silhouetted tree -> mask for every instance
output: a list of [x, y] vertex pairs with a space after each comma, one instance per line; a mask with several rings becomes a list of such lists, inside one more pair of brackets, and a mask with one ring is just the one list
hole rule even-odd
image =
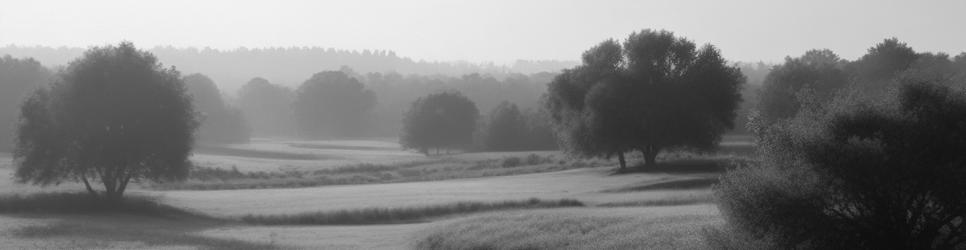
[[840, 102], [849, 105], [835, 105], [826, 114], [804, 112], [792, 119], [769, 128], [762, 138], [764, 157], [762, 166], [752, 166], [730, 171], [715, 189], [720, 209], [729, 223], [729, 228], [711, 239], [717, 244], [740, 238], [749, 240], [736, 242], [745, 246], [731, 246], [744, 249], [752, 245], [776, 249], [966, 249], [966, 181], [966, 109], [966, 93], [931, 83], [910, 83], [902, 86], [897, 96], [871, 103]]
[[781, 119], [785, 119], [795, 116], [803, 104], [807, 102], [821, 103], [830, 100], [837, 91], [845, 87], [849, 81], [849, 75], [844, 68], [847, 62], [841, 59], [833, 52], [827, 50], [810, 50], [800, 57], [796, 58], [786, 58], [785, 63], [777, 66], [765, 77], [764, 84], [759, 96], [758, 109], [761, 126], [769, 124]]
[[367, 121], [370, 110], [376, 103], [376, 95], [370, 90], [365, 89], [364, 85], [356, 79], [350, 77], [342, 71], [326, 71], [315, 74], [297, 89], [294, 105], [294, 112], [300, 134], [312, 138], [358, 136], [363, 135], [368, 127]]
[[438, 153], [440, 149], [460, 149], [472, 144], [473, 137], [479, 113], [474, 103], [457, 91], [445, 91], [428, 95], [413, 102], [403, 119], [403, 128], [400, 138], [400, 144], [405, 148], [416, 149], [428, 155], [431, 149], [435, 149]]
[[15, 132], [15, 126], [19, 112], [18, 108], [20, 103], [26, 98], [31, 91], [48, 83], [51, 79], [51, 72], [35, 60], [30, 58], [22, 59], [14, 58], [8, 55], [0, 58], [0, 151], [5, 151], [13, 148], [13, 140]]
[[292, 108], [294, 94], [292, 90], [283, 86], [273, 84], [263, 78], [257, 77], [252, 79], [239, 90], [238, 95], [239, 106], [252, 127], [254, 133], [261, 136], [288, 136], [295, 135], [294, 118]]
[[623, 46], [612, 40], [605, 41], [583, 53], [583, 64], [573, 69], [566, 70], [549, 85], [549, 97], [546, 106], [567, 150], [583, 156], [618, 156], [623, 169], [625, 165], [624, 152], [638, 150], [643, 153], [646, 166], [655, 164], [657, 154], [663, 149], [674, 148], [712, 149], [717, 145], [722, 133], [733, 127], [736, 108], [741, 99], [739, 92], [744, 79], [739, 70], [727, 64], [716, 48], [709, 44], [698, 50], [693, 42], [674, 36], [672, 32], [646, 30], [630, 34]]
[[204, 75], [200, 74], [192, 74], [184, 77], [183, 81], [189, 94], [192, 98], [194, 105], [196, 111], [200, 113], [200, 117], [201, 125], [198, 132], [198, 141], [208, 143], [241, 143], [248, 142], [250, 135], [250, 130], [242, 113], [239, 109], [232, 107], [225, 103], [222, 97], [222, 93], [218, 90], [217, 86], [211, 79]]
[[81, 58], [71, 62], [67, 68], [59, 74], [60, 79], [46, 88], [39, 89], [23, 103], [14, 156], [17, 167], [16, 176], [19, 181], [45, 185], [59, 183], [64, 180], [83, 182], [90, 193], [97, 194], [90, 181], [100, 181], [104, 187], [103, 195], [112, 199], [120, 198], [130, 182], [143, 179], [156, 180], [178, 180], [186, 177], [190, 165], [189, 158], [193, 142], [193, 133], [198, 125], [190, 98], [177, 70], [164, 68], [152, 54], [138, 50], [129, 42], [116, 46], [95, 47], [89, 50]]

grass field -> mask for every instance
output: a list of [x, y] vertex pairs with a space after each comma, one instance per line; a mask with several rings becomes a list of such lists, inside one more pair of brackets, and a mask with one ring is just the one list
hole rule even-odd
[[[155, 212], [93, 212], [82, 209], [84, 202], [58, 198], [59, 193], [83, 191], [83, 186], [71, 182], [45, 188], [15, 183], [9, 178], [0, 178], [0, 212], [0, 244], [1, 248], [88, 249], [517, 249], [702, 249], [701, 228], [721, 223], [711, 197], [710, 185], [715, 184], [719, 169], [745, 160], [750, 142], [736, 137], [725, 154], [707, 155], [672, 153], [661, 156], [662, 166], [644, 171], [615, 172], [614, 161], [571, 159], [558, 152], [488, 152], [429, 157], [401, 150], [390, 141], [314, 141], [256, 140], [250, 144], [203, 148], [195, 153], [192, 161], [205, 168], [186, 183], [167, 186], [143, 183], [133, 188], [127, 195], [157, 201], [163, 209], [136, 203], [133, 210]], [[0, 176], [12, 176], [9, 154], [0, 154]], [[335, 180], [342, 178], [351, 180], [343, 183], [318, 182], [320, 176]], [[375, 181], [356, 176], [385, 176]], [[56, 201], [70, 201], [70, 207]], [[291, 184], [302, 179], [307, 184]], [[633, 154], [632, 163], [640, 160]]]

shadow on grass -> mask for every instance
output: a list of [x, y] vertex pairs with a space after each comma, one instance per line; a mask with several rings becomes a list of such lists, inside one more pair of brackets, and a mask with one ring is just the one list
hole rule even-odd
[[45, 193], [32, 195], [11, 195], [0, 197], [0, 214], [6, 216], [45, 219], [54, 219], [54, 221], [38, 225], [31, 225], [10, 229], [11, 236], [28, 239], [42, 239], [46, 242], [56, 245], [63, 244], [68, 248], [129, 248], [131, 244], [163, 247], [190, 246], [206, 249], [275, 249], [280, 247], [270, 244], [258, 243], [202, 236], [197, 234], [203, 230], [230, 225], [230, 221], [214, 218], [162, 204], [151, 198], [133, 196], [117, 201], [109, 201], [93, 197], [85, 193]]
[[695, 189], [709, 188], [713, 185], [718, 183], [719, 181], [717, 177], [703, 177], [701, 178], [692, 178], [669, 180], [664, 179], [653, 182], [647, 182], [643, 184], [612, 189], [604, 190], [600, 192], [607, 193], [636, 192], [642, 191], [665, 190], [672, 190]]
[[28, 195], [10, 195], [0, 196], [0, 214], [9, 213], [86, 214], [124, 214], [172, 218], [184, 218], [214, 220], [216, 219], [195, 212], [189, 211], [163, 204], [151, 197], [135, 196], [129, 195], [120, 200], [110, 200], [92, 196], [87, 193], [39, 193]]
[[647, 200], [632, 201], [610, 202], [595, 205], [598, 207], [639, 207], [662, 206], [674, 206], [689, 205], [713, 203], [714, 200], [712, 194], [705, 194], [701, 195], [675, 196], [657, 199]]
[[196, 153], [231, 156], [254, 158], [276, 159], [283, 160], [319, 160], [342, 159], [334, 156], [325, 156], [310, 154], [291, 153], [255, 150], [234, 148], [219, 146], [201, 146], [195, 149]]
[[753, 159], [739, 156], [691, 156], [692, 158], [666, 159], [660, 160], [653, 166], [646, 166], [641, 163], [637, 165], [627, 167], [626, 169], [616, 169], [613, 175], [640, 173], [722, 173], [729, 169], [754, 164], [758, 161]]
[[532, 198], [527, 200], [494, 202], [487, 203], [481, 202], [461, 202], [449, 204], [421, 207], [387, 208], [372, 208], [317, 212], [288, 215], [248, 215], [241, 217], [241, 220], [248, 223], [264, 225], [358, 225], [415, 223], [424, 222], [430, 219], [459, 214], [467, 214], [487, 211], [564, 207], [579, 207], [585, 205], [579, 201], [570, 199], [553, 200], [549, 201]]

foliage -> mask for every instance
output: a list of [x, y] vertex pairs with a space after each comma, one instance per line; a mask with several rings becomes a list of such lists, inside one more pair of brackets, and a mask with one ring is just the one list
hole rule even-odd
[[196, 111], [200, 113], [200, 118], [201, 124], [198, 130], [198, 141], [209, 143], [243, 143], [248, 142], [250, 134], [250, 130], [245, 119], [239, 109], [230, 106], [222, 100], [222, 95], [217, 86], [211, 79], [204, 75], [200, 74], [193, 74], [185, 76], [183, 80], [188, 92], [192, 97], [193, 103]]
[[906, 83], [890, 97], [874, 103], [862, 102], [834, 102], [825, 113], [802, 112], [793, 119], [781, 122], [767, 129], [763, 135], [764, 163], [759, 167], [749, 167], [728, 172], [716, 188], [720, 209], [729, 221], [730, 232], [722, 235], [736, 234], [758, 242], [749, 245], [762, 245], [785, 249], [966, 249], [966, 193], [962, 192], [966, 187], [966, 153], [966, 93], [933, 83]]
[[766, 77], [759, 98], [758, 108], [760, 122], [767, 124], [794, 116], [808, 102], [822, 103], [830, 100], [836, 92], [846, 86], [850, 76], [845, 70], [846, 61], [841, 59], [833, 52], [829, 50], [810, 50], [800, 57], [794, 58], [786, 58], [784, 63], [775, 67]]
[[19, 111], [18, 109], [19, 105], [27, 95], [36, 88], [40, 87], [48, 83], [51, 79], [52, 73], [35, 60], [30, 58], [21, 59], [12, 57], [8, 55], [0, 58], [0, 151], [12, 150], [15, 127]]
[[274, 84], [263, 78], [257, 77], [252, 79], [238, 90], [238, 97], [239, 107], [251, 126], [253, 134], [261, 136], [289, 136], [294, 135], [295, 128], [292, 107], [294, 96], [294, 92], [289, 88], [279, 85]]
[[186, 178], [190, 164], [188, 160], [194, 140], [193, 133], [198, 125], [191, 101], [177, 70], [164, 68], [151, 53], [137, 50], [130, 42], [116, 46], [95, 47], [86, 52], [83, 57], [72, 62], [59, 76], [60, 80], [45, 88], [39, 89], [23, 103], [14, 156], [17, 167], [16, 176], [19, 181], [45, 185], [69, 181], [82, 181], [90, 193], [96, 194], [89, 181], [100, 181], [104, 186], [104, 194], [110, 198], [120, 198], [130, 181], [146, 180], [178, 180]]
[[403, 130], [400, 137], [400, 144], [405, 148], [416, 149], [428, 155], [431, 149], [457, 149], [464, 148], [472, 143], [473, 137], [479, 113], [474, 103], [457, 91], [442, 91], [418, 99], [413, 103], [403, 119]]
[[371, 90], [367, 90], [361, 82], [341, 71], [324, 71], [315, 74], [301, 85], [296, 91], [296, 95], [293, 107], [298, 129], [301, 135], [311, 138], [358, 136], [365, 132], [368, 116], [370, 111], [376, 103], [376, 96]]
[[744, 78], [736, 67], [729, 66], [716, 48], [708, 44], [697, 50], [694, 43], [667, 31], [642, 30], [631, 34], [622, 46], [613, 40], [604, 41], [583, 54], [583, 64], [558, 75], [549, 86], [549, 94], [546, 106], [567, 151], [586, 156], [618, 156], [623, 169], [625, 152], [635, 150], [643, 152], [646, 165], [654, 165], [657, 154], [663, 149], [676, 148], [713, 149], [721, 138], [721, 134], [732, 128], [736, 109], [741, 99], [739, 92]]

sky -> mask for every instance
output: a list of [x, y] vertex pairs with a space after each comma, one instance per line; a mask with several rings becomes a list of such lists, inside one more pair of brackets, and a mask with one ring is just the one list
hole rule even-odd
[[848, 60], [857, 58], [874, 44], [888, 37], [897, 37], [919, 51], [944, 52], [954, 55], [966, 51], [966, 14], [966, 0], [820, 0], [816, 1], [752, 0], [729, 1], [711, 0], [679, 1], [639, 0], [589, 0], [585, 1], [551, 0], [499, 0], [477, 1], [425, 0], [254, 1], [176, 0], [154, 1], [93, 0], [77, 1], [23, 0], [0, 0], [0, 45], [28, 45], [83, 47], [129, 41], [140, 47], [173, 46], [223, 49], [269, 47], [314, 46], [356, 50], [368, 49], [391, 50], [402, 56], [418, 60], [510, 63], [518, 59], [539, 60], [578, 60], [581, 53], [601, 41], [611, 38], [622, 40], [630, 33], [644, 29], [666, 29], [700, 44], [713, 43], [729, 60], [779, 62], [785, 57], [801, 55], [809, 49], [829, 48]]

